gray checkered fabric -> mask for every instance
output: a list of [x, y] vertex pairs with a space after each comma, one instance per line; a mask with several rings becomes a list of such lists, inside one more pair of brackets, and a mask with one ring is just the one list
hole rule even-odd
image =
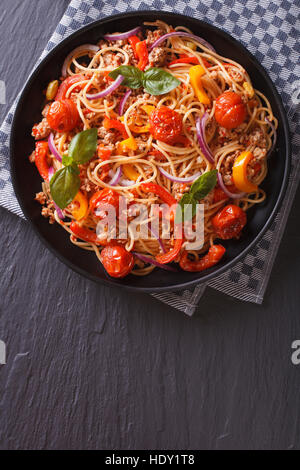
[[[67, 36], [82, 26], [99, 18], [132, 10], [161, 10], [178, 12], [204, 20], [222, 28], [240, 41], [253, 53], [266, 69], [282, 97], [290, 122], [293, 155], [292, 168], [287, 193], [281, 208], [272, 225], [261, 240], [249, 253], [245, 258], [228, 271], [208, 282], [209, 286], [239, 299], [258, 303], [262, 302], [264, 294], [299, 180], [300, 116], [298, 105], [300, 85], [299, 45], [299, 5], [292, 0], [222, 0], [206, 0], [202, 2], [197, 0], [143, 0], [132, 0], [128, 2], [121, 0], [72, 0], [64, 15], [47, 45], [40, 60], [57, 44]], [[14, 194], [11, 182], [8, 159], [9, 155], [9, 136], [12, 119], [16, 104], [14, 104], [1, 127], [0, 134], [0, 204], [21, 217], [23, 216]], [[192, 315], [206, 287], [202, 284], [193, 289], [177, 293], [153, 294], [158, 299], [184, 312], [188, 315]]]

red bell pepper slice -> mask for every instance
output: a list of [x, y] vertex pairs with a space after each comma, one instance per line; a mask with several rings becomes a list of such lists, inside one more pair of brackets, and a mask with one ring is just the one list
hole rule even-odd
[[125, 127], [123, 123], [116, 119], [111, 119], [107, 117], [105, 117], [103, 121], [103, 125], [105, 129], [109, 130], [110, 129], [115, 129], [119, 131], [124, 139], [128, 139], [128, 135]]
[[133, 50], [134, 55], [137, 60], [139, 59], [136, 49], [136, 47], [137, 43], [141, 42], [139, 38], [136, 36], [132, 36], [128, 38], [128, 40]]
[[49, 166], [47, 160], [48, 153], [49, 149], [48, 146], [48, 142], [44, 141], [40, 141], [36, 143], [35, 152], [35, 163], [38, 170], [41, 176], [44, 180], [48, 181], [49, 177]]
[[107, 246], [109, 243], [105, 240], [99, 240], [97, 236], [96, 232], [95, 232], [84, 227], [74, 221], [72, 221], [70, 225], [70, 229], [75, 236], [87, 242], [102, 246]]
[[143, 191], [147, 193], [151, 192], [155, 194], [161, 198], [163, 202], [167, 203], [170, 206], [177, 204], [177, 200], [165, 189], [161, 186], [155, 183], [150, 182], [148, 183], [143, 183], [141, 186]]
[[146, 41], [141, 41], [136, 44], [136, 51], [139, 61], [137, 67], [141, 70], [143, 71], [148, 64], [149, 62], [148, 50], [147, 49]]
[[183, 243], [183, 239], [178, 239], [175, 239], [173, 248], [168, 252], [160, 255], [156, 256], [156, 260], [160, 263], [162, 264], [166, 264], [171, 262], [177, 257], [180, 252]]

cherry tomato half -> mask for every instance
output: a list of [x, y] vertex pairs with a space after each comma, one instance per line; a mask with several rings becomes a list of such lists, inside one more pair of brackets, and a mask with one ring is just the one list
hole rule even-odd
[[240, 233], [242, 229], [245, 225], [247, 221], [247, 217], [245, 212], [241, 208], [235, 205], [231, 204], [226, 206], [222, 209], [213, 217], [212, 222], [213, 227], [218, 237], [222, 239], [229, 239], [237, 237]]
[[51, 105], [48, 112], [47, 116], [47, 120], [51, 129], [60, 132], [67, 132], [72, 130], [79, 124], [80, 120], [79, 114], [76, 105], [72, 100], [68, 99], [61, 99], [63, 100], [54, 101]]
[[115, 191], [108, 188], [104, 189], [96, 192], [92, 197], [89, 202], [89, 206], [92, 213], [98, 218], [103, 218], [100, 213], [102, 209], [104, 213], [107, 209], [107, 205], [113, 206], [116, 210], [116, 215], [118, 215], [119, 203], [119, 194]]
[[241, 98], [236, 92], [226, 91], [217, 97], [216, 101], [215, 112], [215, 118], [219, 125], [227, 129], [232, 129], [237, 127], [242, 124], [246, 117], [246, 107]]
[[105, 269], [109, 275], [113, 277], [120, 278], [124, 277], [131, 272], [134, 265], [134, 256], [123, 247], [121, 246], [116, 245], [112, 246], [108, 246], [103, 249], [101, 253], [101, 257], [102, 263]]
[[156, 139], [166, 143], [171, 144], [175, 143], [177, 138], [181, 135], [182, 131], [182, 119], [179, 113], [165, 106], [161, 106], [161, 107], [153, 110], [149, 116], [150, 132], [153, 136]]

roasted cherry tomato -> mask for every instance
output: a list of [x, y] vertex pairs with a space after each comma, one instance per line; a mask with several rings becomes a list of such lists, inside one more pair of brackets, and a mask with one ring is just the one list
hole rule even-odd
[[80, 120], [79, 114], [76, 105], [72, 100], [68, 99], [61, 99], [63, 100], [54, 101], [51, 105], [48, 112], [47, 117], [50, 128], [58, 132], [67, 132], [72, 130], [79, 124]]
[[166, 143], [171, 144], [175, 143], [177, 138], [181, 135], [182, 131], [182, 119], [179, 113], [165, 106], [161, 106], [161, 107], [153, 110], [149, 116], [150, 132], [153, 136], [156, 139]]
[[[66, 78], [60, 85], [57, 92], [55, 99], [58, 100], [64, 99], [69, 88], [76, 83], [79, 82], [86, 80], [86, 78], [81, 74], [76, 74]], [[75, 87], [73, 91], [78, 91], [86, 85], [86, 83], [82, 84], [77, 86], [79, 87]]]
[[215, 118], [219, 125], [227, 129], [232, 129], [237, 127], [242, 124], [246, 117], [246, 107], [241, 98], [236, 92], [226, 91], [217, 97], [216, 101], [215, 112]]
[[113, 277], [120, 278], [124, 277], [131, 272], [134, 265], [134, 256], [123, 247], [121, 246], [116, 245], [112, 246], [108, 246], [103, 249], [101, 253], [101, 257], [102, 263], [105, 269], [109, 275]]
[[222, 245], [212, 245], [209, 249], [207, 254], [205, 255], [197, 261], [191, 261], [188, 257], [188, 252], [184, 251], [181, 256], [179, 264], [182, 269], [186, 271], [195, 272], [199, 272], [214, 266], [220, 261], [224, 254], [226, 250]]
[[107, 204], [112, 206], [116, 209], [116, 213], [118, 216], [119, 202], [119, 194], [115, 191], [108, 188], [99, 191], [95, 193], [92, 197], [89, 202], [89, 206], [92, 213], [98, 218], [104, 218], [98, 213], [102, 210], [105, 212], [107, 209]]
[[239, 207], [235, 205], [231, 204], [226, 206], [222, 209], [213, 217], [212, 222], [213, 227], [218, 237], [222, 239], [229, 239], [233, 238], [238, 237], [241, 231], [245, 225], [247, 221], [247, 217], [245, 212]]

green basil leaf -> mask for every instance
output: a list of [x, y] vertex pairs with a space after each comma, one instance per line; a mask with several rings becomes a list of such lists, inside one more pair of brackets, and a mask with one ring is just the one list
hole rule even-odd
[[158, 68], [149, 68], [144, 74], [143, 84], [146, 92], [152, 95], [159, 95], [164, 94], [169, 92], [175, 88], [182, 83], [178, 79], [168, 72], [162, 69]]
[[63, 209], [73, 200], [77, 193], [79, 189], [81, 183], [78, 174], [78, 168], [71, 166], [66, 166], [55, 173], [50, 182], [50, 189], [51, 195], [56, 204], [62, 209]]
[[72, 140], [69, 146], [68, 153], [69, 157], [73, 160], [71, 161], [82, 164], [88, 162], [92, 158], [96, 151], [97, 147], [97, 128], [92, 128], [94, 129], [89, 129], [81, 132], [76, 135]]
[[65, 154], [62, 157], [62, 162], [64, 166], [68, 166], [72, 164], [73, 163], [73, 159], [69, 156]]
[[[178, 223], [186, 221], [192, 219], [196, 213], [197, 206], [197, 202], [194, 197], [192, 193], [189, 192], [184, 194], [179, 202], [176, 210], [175, 219], [175, 223]], [[180, 210], [182, 215], [180, 217]]]
[[212, 170], [207, 172], [206, 172], [199, 177], [192, 185], [190, 189], [190, 193], [193, 195], [194, 199], [199, 200], [203, 199], [215, 186], [217, 182], [217, 170]]
[[115, 79], [120, 75], [122, 75], [125, 79], [122, 83], [122, 85], [126, 86], [133, 89], [137, 89], [143, 86], [143, 75], [144, 75], [142, 71], [136, 67], [123, 65], [110, 72], [109, 75], [111, 78]]

